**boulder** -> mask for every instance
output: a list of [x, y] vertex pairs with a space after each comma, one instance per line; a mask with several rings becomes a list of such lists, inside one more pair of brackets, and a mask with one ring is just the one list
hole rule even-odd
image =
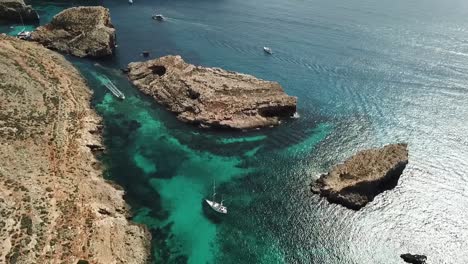
[[9, 22], [22, 23], [20, 22], [29, 23], [39, 23], [39, 15], [30, 5], [26, 5], [23, 0], [0, 0], [0, 21]]
[[108, 9], [100, 6], [92, 6], [88, 7], [75, 7], [64, 10], [55, 16], [50, 24], [37, 28], [31, 35], [31, 40], [36, 41], [51, 49], [57, 50], [62, 52], [71, 54], [78, 57], [102, 57], [112, 55], [115, 48], [115, 30], [111, 22], [110, 14]]
[[364, 206], [380, 193], [386, 190], [394, 188], [397, 184], [399, 178], [408, 163], [408, 155], [407, 144], [391, 144], [382, 148], [365, 150], [359, 152], [341, 164], [336, 165], [326, 174], [321, 175], [311, 186], [311, 191], [327, 198], [329, 202], [340, 204], [351, 209], [358, 210]]
[[415, 255], [408, 253], [400, 255], [400, 256], [405, 262], [413, 264], [424, 264], [426, 263], [427, 257], [423, 255]]
[[179, 120], [205, 127], [210, 127], [236, 129], [249, 129], [279, 125], [282, 118], [288, 118], [296, 112], [297, 98], [286, 95], [279, 83], [257, 79], [253, 76], [224, 70], [219, 68], [210, 68], [192, 65], [187, 63], [179, 56], [166, 56], [161, 58], [140, 62], [136, 62], [128, 64], [128, 75], [133, 84], [144, 93], [150, 96], [176, 114]]

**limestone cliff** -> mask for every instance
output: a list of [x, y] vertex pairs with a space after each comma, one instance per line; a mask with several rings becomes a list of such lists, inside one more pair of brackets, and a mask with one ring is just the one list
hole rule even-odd
[[36, 41], [49, 48], [80, 57], [100, 57], [112, 55], [115, 47], [115, 30], [111, 22], [109, 10], [106, 8], [98, 6], [90, 7], [77, 7], [69, 8], [61, 12], [54, 17], [50, 24], [38, 28], [31, 34], [31, 40]]
[[295, 114], [297, 98], [286, 95], [279, 83], [261, 80], [249, 75], [228, 71], [218, 68], [210, 68], [192, 65], [187, 63], [179, 56], [167, 56], [143, 62], [129, 63], [128, 68], [128, 75], [133, 84], [143, 92], [149, 95], [175, 113], [180, 120], [204, 126], [238, 129], [250, 129], [278, 125], [282, 118], [287, 118]]
[[122, 197], [123, 191], [114, 187], [103, 179], [101, 165], [90, 150], [96, 146], [101, 146], [100, 132], [102, 128], [100, 119], [90, 107], [91, 92], [77, 70], [60, 55], [37, 44], [0, 35], [0, 226], [0, 263], [77, 263], [80, 259], [95, 263], [145, 263], [149, 254], [149, 234], [144, 228], [127, 221], [128, 209]]

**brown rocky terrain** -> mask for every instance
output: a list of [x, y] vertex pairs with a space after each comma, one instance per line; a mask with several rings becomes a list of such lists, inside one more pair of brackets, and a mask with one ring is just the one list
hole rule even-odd
[[128, 208], [123, 199], [123, 191], [104, 180], [100, 163], [93, 154], [91, 149], [98, 150], [102, 149], [100, 137], [101, 131], [101, 120], [90, 107], [91, 92], [77, 70], [60, 55], [43, 47], [36, 43], [23, 41], [0, 35], [0, 221], [0, 263], [76, 263], [80, 260], [84, 263], [145, 263], [149, 254], [149, 234], [143, 227], [128, 222]]
[[0, 0], [0, 21], [13, 22], [21, 23], [21, 21], [26, 22], [39, 22], [39, 17], [36, 11], [30, 6], [25, 4], [24, 0]]
[[336, 165], [326, 174], [321, 175], [311, 186], [312, 191], [326, 197], [330, 202], [340, 204], [351, 209], [357, 210], [365, 206], [368, 202], [372, 201], [375, 196], [384, 191], [394, 188], [397, 184], [399, 178], [408, 163], [408, 155], [407, 144], [391, 144], [378, 149], [372, 149], [361, 151], [356, 154], [341, 164]]
[[50, 24], [37, 28], [31, 35], [31, 40], [36, 41], [49, 48], [74, 55], [80, 57], [100, 57], [112, 55], [115, 47], [115, 29], [111, 23], [110, 14], [108, 9], [100, 6], [94, 6], [92, 7], [77, 7], [69, 8], [61, 12], [54, 17]]
[[189, 123], [198, 124], [204, 127], [217, 127], [237, 129], [249, 129], [276, 125], [280, 123], [281, 118], [288, 118], [296, 112], [296, 106], [297, 98], [288, 96], [278, 83], [261, 80], [249, 75], [228, 71], [218, 68], [209, 68], [188, 64], [179, 56], [166, 56], [160, 58], [143, 62], [135, 62], [128, 65], [128, 75], [133, 84], [146, 94], [152, 96], [156, 101], [165, 106], [171, 111], [177, 114], [178, 119]]

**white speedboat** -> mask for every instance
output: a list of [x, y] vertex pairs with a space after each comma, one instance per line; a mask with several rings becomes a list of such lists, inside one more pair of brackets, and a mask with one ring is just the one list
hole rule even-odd
[[116, 87], [108, 77], [104, 76], [103, 79], [104, 79], [104, 83], [103, 83], [106, 88], [111, 91], [112, 94], [118, 98], [123, 100], [125, 99], [125, 95]]
[[205, 200], [210, 207], [215, 211], [219, 213], [226, 214], [227, 214], [227, 207], [223, 205], [223, 201], [222, 201], [219, 203], [215, 201], [215, 194], [216, 196], [215, 189], [215, 183], [213, 186], [213, 196], [212, 200], [205, 199]]
[[264, 52], [268, 54], [272, 54], [273, 53], [271, 48], [267, 47], [263, 47]]
[[133, 4], [133, 0], [128, 0], [129, 5], [130, 4]]
[[152, 18], [155, 20], [160, 21], [164, 21], [165, 19], [165, 17], [161, 14], [155, 14], [157, 15], [153, 15]]

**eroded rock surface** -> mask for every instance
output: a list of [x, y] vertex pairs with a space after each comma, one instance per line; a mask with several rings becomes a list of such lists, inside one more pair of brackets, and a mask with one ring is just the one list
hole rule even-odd
[[14, 22], [18, 23], [25, 22], [30, 22], [35, 23], [39, 22], [39, 17], [36, 11], [30, 6], [25, 4], [24, 0], [0, 0], [0, 21], [7, 22]]
[[31, 34], [31, 40], [36, 41], [49, 48], [74, 55], [80, 57], [100, 57], [112, 55], [115, 47], [115, 30], [111, 22], [110, 14], [108, 9], [100, 6], [93, 6], [91, 7], [77, 7], [69, 8], [61, 12], [54, 17], [50, 24], [38, 28]]
[[128, 209], [122, 197], [123, 191], [117, 189], [103, 179], [101, 166], [92, 153], [90, 146], [101, 148], [101, 120], [90, 107], [91, 92], [76, 69], [60, 55], [36, 43], [23, 41], [0, 35], [0, 221], [0, 263], [77, 263], [80, 259], [93, 263], [145, 263], [149, 254], [149, 235], [145, 228], [128, 222]]
[[165, 106], [171, 111], [177, 114], [178, 119], [190, 123], [199, 124], [204, 126], [240, 129], [249, 129], [277, 125], [282, 118], [288, 118], [296, 112], [296, 98], [286, 95], [279, 83], [261, 80], [249, 75], [228, 71], [218, 68], [209, 68], [188, 64], [179, 56], [167, 56], [143, 62], [136, 62], [128, 64], [128, 75], [133, 84], [146, 94], [151, 96], [158, 102]]
[[336, 165], [326, 174], [321, 175], [320, 178], [311, 184], [311, 191], [327, 198], [330, 202], [340, 204], [351, 209], [357, 210], [365, 206], [368, 202], [372, 201], [375, 196], [384, 191], [394, 188], [397, 184], [399, 178], [408, 163], [408, 155], [407, 144], [392, 144], [380, 148], [361, 151], [356, 154], [341, 164]]

